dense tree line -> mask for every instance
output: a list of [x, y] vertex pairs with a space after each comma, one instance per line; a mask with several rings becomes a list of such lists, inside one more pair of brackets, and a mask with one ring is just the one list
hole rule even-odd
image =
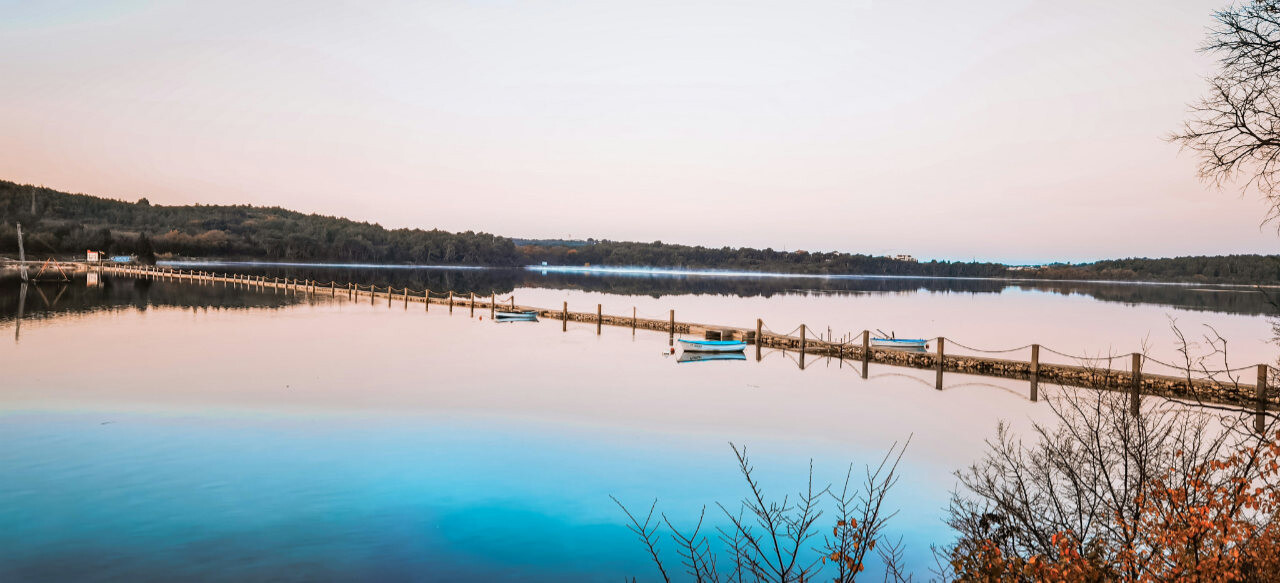
[[196, 205], [174, 206], [151, 205], [145, 198], [132, 203], [0, 181], [0, 253], [17, 253], [15, 221], [23, 223], [27, 249], [34, 257], [43, 254], [80, 253], [89, 248], [115, 254], [146, 255], [149, 247], [157, 254], [191, 257], [223, 257], [294, 261], [333, 261], [379, 263], [425, 263], [491, 265], [513, 265], [520, 259], [511, 240], [485, 233], [451, 233], [439, 230], [387, 229], [379, 225], [326, 216], [300, 213], [277, 207]]
[[995, 263], [970, 263], [938, 261], [922, 262], [900, 261], [885, 257], [835, 252], [779, 251], [771, 249], [689, 246], [659, 242], [643, 243], [602, 240], [586, 246], [570, 247], [559, 245], [527, 245], [519, 248], [530, 264], [546, 261], [553, 265], [659, 266], [667, 267], [815, 274], [844, 274], [946, 277], [1004, 277], [1008, 267]]
[[513, 239], [484, 233], [413, 229], [386, 229], [379, 225], [270, 207], [239, 205], [152, 206], [145, 198], [133, 203], [0, 181], [0, 254], [17, 254], [16, 221], [23, 224], [27, 251], [33, 256], [81, 253], [88, 249], [148, 258], [153, 254], [172, 257], [236, 258], [287, 261], [485, 265], [502, 266], [549, 264], [666, 267], [791, 273], [942, 277], [1019, 277], [1047, 279], [1208, 282], [1255, 284], [1280, 284], [1280, 255], [1250, 255], [1108, 260], [1085, 264], [1057, 264], [1038, 269], [1013, 270], [1002, 264], [986, 262], [902, 261], [884, 257], [852, 253], [697, 246], [588, 239], [584, 241]]
[[1016, 271], [1012, 275], [1048, 279], [1088, 279], [1126, 281], [1153, 281], [1255, 284], [1280, 284], [1280, 255], [1230, 255], [1226, 256], [1191, 256], [1159, 259], [1137, 258], [1106, 260], [1080, 265], [1050, 265], [1038, 270]]

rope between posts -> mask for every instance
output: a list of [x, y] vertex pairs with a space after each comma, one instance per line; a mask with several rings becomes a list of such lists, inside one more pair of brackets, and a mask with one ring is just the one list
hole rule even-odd
[[1032, 344], [1028, 344], [1020, 347], [1001, 350], [996, 350], [980, 349], [962, 344], [949, 337], [943, 337], [950, 345], [975, 352], [993, 354], [1014, 352], [1024, 350], [1032, 347]]
[[1191, 367], [1174, 365], [1143, 355], [1144, 362], [1150, 362], [1164, 366], [1168, 368], [1180, 371], [1188, 371], [1209, 374], [1218, 374], [1239, 372], [1254, 369], [1256, 366], [1246, 366], [1234, 368], [1216, 370], [1198, 369]]
[[1094, 357], [1073, 355], [1060, 352], [1046, 346], [1041, 345], [1041, 348], [1050, 353], [1060, 356], [1071, 359], [1083, 361], [1088, 361], [1111, 360], [1119, 357], [1121, 355], [1102, 356]]

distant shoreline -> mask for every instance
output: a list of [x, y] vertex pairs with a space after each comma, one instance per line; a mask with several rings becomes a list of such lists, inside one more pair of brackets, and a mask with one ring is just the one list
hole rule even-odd
[[1259, 288], [1280, 289], [1280, 284], [1256, 284], [1222, 283], [1205, 281], [1186, 282], [1135, 280], [1075, 279], [999, 277], [899, 275], [865, 274], [826, 274], [704, 269], [696, 268], [626, 266], [578, 266], [556, 265], [494, 266], [418, 264], [384, 264], [258, 261], [246, 260], [185, 259], [181, 260], [159, 260], [156, 264], [177, 267], [225, 266], [230, 267], [291, 267], [333, 269], [455, 270], [519, 270], [566, 274], [609, 275], [628, 277], [656, 276], [663, 277], [715, 277], [748, 279], [754, 278], [801, 279], [865, 279], [985, 281], [1040, 284], [1067, 283], [1118, 285], [1158, 285], [1184, 287], [1206, 286], [1243, 290]]

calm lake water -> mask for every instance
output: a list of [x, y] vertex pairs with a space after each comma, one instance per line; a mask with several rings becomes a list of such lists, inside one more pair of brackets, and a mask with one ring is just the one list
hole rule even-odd
[[[803, 488], [810, 458], [819, 482], [841, 482], [850, 463], [874, 463], [894, 441], [912, 440], [888, 506], [901, 509], [888, 531], [905, 542], [909, 564], [927, 579], [931, 543], [945, 543], [951, 535], [941, 521], [956, 471], [977, 459], [1001, 419], [1020, 429], [1049, 416], [1045, 403], [1031, 403], [1024, 383], [947, 374], [945, 390], [935, 391], [933, 372], [872, 365], [865, 380], [857, 363], [810, 358], [802, 371], [791, 354], [768, 352], [763, 360], [676, 364], [666, 334], [580, 324], [491, 322], [484, 311], [381, 303], [110, 277], [100, 286], [0, 284], [0, 370], [7, 371], [0, 387], [0, 581], [271, 580], [471, 580], [590, 581], [658, 578], [610, 495], [639, 510], [653, 501], [678, 525], [692, 525], [702, 505], [730, 504], [746, 493], [728, 443], [746, 445], [765, 490], [779, 497]], [[507, 295], [526, 305], [560, 306], [663, 317], [673, 308], [681, 320], [752, 327], [757, 316], [781, 333], [803, 322], [825, 335], [881, 328], [906, 336], [947, 336], [974, 347], [1003, 348], [1038, 342], [1069, 354], [1124, 354], [1147, 346], [1154, 357], [1176, 358], [1170, 317], [1193, 336], [1211, 326], [1229, 340], [1233, 366], [1276, 360], [1263, 294], [1244, 288], [1067, 283], [1040, 285], [993, 281], [572, 274], [517, 270], [363, 269], [238, 266], [239, 271]], [[672, 544], [665, 542], [670, 567], [679, 563]]]

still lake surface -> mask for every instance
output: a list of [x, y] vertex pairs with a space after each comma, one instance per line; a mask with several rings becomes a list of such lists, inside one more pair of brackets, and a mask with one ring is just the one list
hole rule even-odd
[[[956, 471], [978, 459], [1001, 419], [1020, 429], [1050, 416], [1045, 404], [1029, 401], [1026, 384], [951, 374], [939, 392], [929, 371], [872, 365], [865, 380], [857, 363], [810, 358], [802, 371], [791, 354], [768, 352], [763, 360], [676, 364], [666, 334], [581, 324], [492, 322], [485, 311], [361, 301], [109, 277], [98, 286], [0, 283], [0, 371], [0, 580], [442, 580], [590, 581], [658, 578], [610, 495], [641, 511], [652, 501], [678, 525], [691, 526], [704, 504], [716, 523], [715, 502], [731, 505], [746, 492], [728, 443], [748, 446], [762, 486], [777, 497], [803, 488], [810, 458], [819, 482], [841, 482], [850, 464], [876, 463], [892, 443], [911, 439], [889, 507], [901, 509], [887, 529], [905, 542], [908, 564], [927, 580], [931, 545], [951, 537], [942, 520]], [[1065, 353], [1098, 356], [1146, 349], [1170, 363], [1178, 357], [1171, 319], [1195, 339], [1210, 326], [1229, 341], [1231, 366], [1275, 361], [1267, 297], [1249, 288], [1085, 283], [547, 272], [524, 270], [383, 269], [240, 265], [210, 269], [509, 296], [521, 304], [589, 310], [663, 318], [673, 308], [680, 320], [748, 327], [761, 317], [772, 330], [785, 333], [801, 323], [836, 336], [879, 328], [905, 336], [946, 336], [974, 348], [1009, 348], [1036, 342]], [[672, 543], [664, 542], [671, 567], [678, 563]]]

